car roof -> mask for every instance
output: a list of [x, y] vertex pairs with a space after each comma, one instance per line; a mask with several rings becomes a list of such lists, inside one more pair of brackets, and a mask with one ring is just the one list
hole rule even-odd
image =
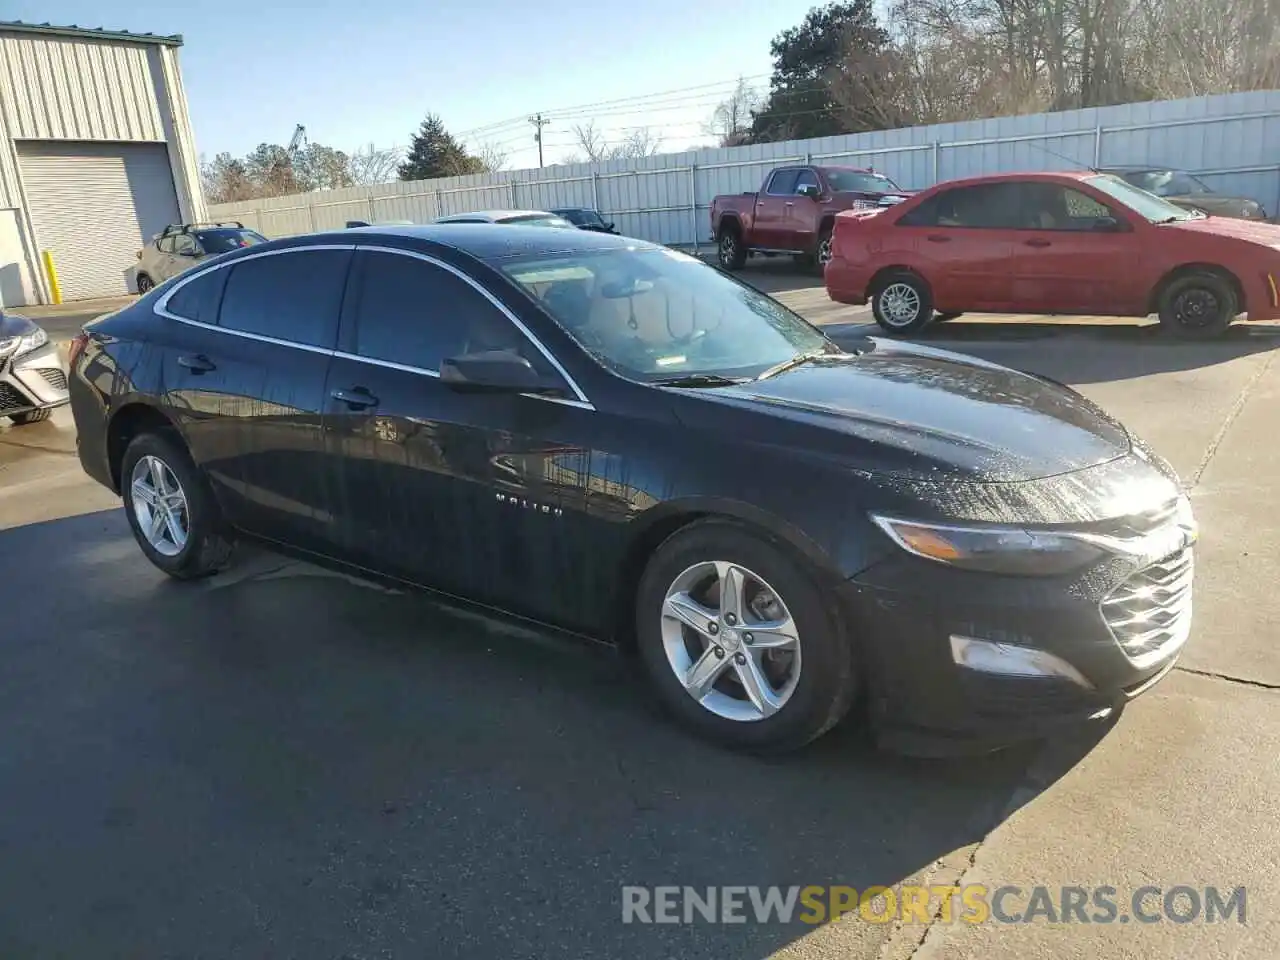
[[941, 181], [924, 193], [957, 187], [1014, 181], [1027, 181], [1060, 182], [1064, 180], [1081, 181], [1107, 171], [1083, 170], [1085, 171], [1045, 171], [1007, 172]]
[[450, 214], [437, 218], [437, 222], [447, 222], [461, 218], [483, 218], [495, 222], [520, 217], [540, 216], [547, 217], [555, 216], [552, 212], [540, 210], [485, 210], [481, 211], [473, 211], [455, 214]]
[[[304, 245], [308, 242], [351, 243], [354, 235], [362, 241], [401, 241], [394, 245], [409, 247], [431, 244], [450, 248], [480, 260], [493, 261], [524, 256], [554, 255], [625, 249], [660, 250], [662, 246], [631, 238], [589, 231], [552, 229], [536, 226], [507, 225], [501, 230], [476, 230], [474, 225], [438, 222], [424, 225], [377, 225], [288, 238], [272, 242], [272, 246]], [[262, 251], [264, 246], [258, 245], [247, 249]]]
[[1130, 173], [1147, 172], [1182, 172], [1181, 168], [1169, 166], [1151, 165], [1115, 165], [1099, 168], [1103, 172]]

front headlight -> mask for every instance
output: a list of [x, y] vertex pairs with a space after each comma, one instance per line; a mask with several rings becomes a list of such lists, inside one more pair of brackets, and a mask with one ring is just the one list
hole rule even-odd
[[1108, 553], [1104, 549], [1079, 537], [1005, 526], [976, 527], [929, 523], [872, 515], [873, 521], [901, 548], [914, 555], [939, 563], [970, 570], [1024, 576], [1050, 576], [1068, 573], [1096, 562]]
[[42, 328], [38, 328], [24, 335], [16, 337], [11, 337], [0, 339], [0, 357], [6, 357], [11, 355], [15, 357], [28, 353], [48, 343], [48, 335]]

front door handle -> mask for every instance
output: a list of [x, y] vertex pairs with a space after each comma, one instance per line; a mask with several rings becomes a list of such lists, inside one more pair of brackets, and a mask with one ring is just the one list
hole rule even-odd
[[794, 202], [792, 201], [787, 201], [783, 204], [787, 207], [792, 207], [794, 206]]
[[1037, 248], [1043, 248], [1051, 246], [1051, 241], [1040, 238], [1032, 238], [1024, 241], [1025, 245]]
[[939, 243], [950, 242], [952, 237], [945, 235], [929, 235], [925, 238], [930, 242]]
[[336, 389], [331, 392], [332, 398], [346, 404], [351, 410], [359, 410], [377, 406], [379, 402], [378, 398], [374, 396], [364, 387], [356, 386], [346, 389]]
[[177, 358], [178, 365], [190, 370], [196, 374], [200, 374], [212, 371], [216, 369], [216, 365], [206, 356], [202, 354], [196, 355], [182, 355]]

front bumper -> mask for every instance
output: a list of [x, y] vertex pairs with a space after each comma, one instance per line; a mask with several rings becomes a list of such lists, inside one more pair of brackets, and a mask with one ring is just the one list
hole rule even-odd
[[[1173, 666], [1188, 637], [1191, 623], [1192, 548], [1188, 545], [1170, 556], [1133, 561], [1116, 557], [1071, 578], [1040, 579], [965, 572], [905, 555], [892, 557], [845, 583], [845, 601], [864, 638], [870, 719], [882, 744], [904, 752], [931, 755], [973, 752], [1041, 738], [1109, 716], [1159, 681]], [[953, 652], [953, 637], [970, 638], [1016, 650], [1039, 650], [1071, 668], [1062, 675], [1011, 675], [959, 665]]]
[[65, 405], [69, 400], [67, 376], [56, 346], [50, 343], [19, 357], [0, 360], [0, 416], [11, 416], [35, 410]]

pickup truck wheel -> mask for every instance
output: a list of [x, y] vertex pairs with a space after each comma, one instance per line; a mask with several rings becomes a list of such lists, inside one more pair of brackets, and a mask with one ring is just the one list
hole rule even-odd
[[931, 292], [923, 280], [913, 273], [894, 273], [879, 281], [872, 297], [873, 314], [877, 323], [885, 330], [895, 334], [911, 333], [922, 329], [933, 317]]
[[1206, 338], [1221, 335], [1231, 323], [1239, 311], [1236, 293], [1228, 279], [1212, 273], [1196, 273], [1176, 278], [1165, 287], [1159, 298], [1159, 317], [1161, 328], [1170, 335], [1187, 339]]
[[816, 260], [818, 271], [822, 272], [827, 264], [832, 259], [832, 238], [833, 228], [827, 225], [820, 233], [816, 250]]
[[721, 230], [718, 240], [718, 257], [720, 265], [727, 270], [740, 270], [745, 264], [747, 252], [739, 232], [735, 227], [726, 227]]

